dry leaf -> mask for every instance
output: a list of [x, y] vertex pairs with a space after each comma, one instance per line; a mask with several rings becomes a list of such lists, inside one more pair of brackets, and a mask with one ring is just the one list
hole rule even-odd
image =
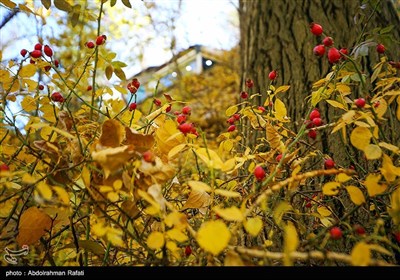
[[139, 152], [142, 153], [146, 151], [151, 149], [153, 147], [155, 140], [153, 135], [149, 135], [141, 134], [134, 130], [128, 127], [125, 127], [125, 139], [124, 144], [131, 145], [133, 145], [134, 149]]
[[125, 137], [125, 130], [123, 126], [119, 121], [111, 119], [109, 119], [104, 122], [102, 126], [102, 133], [99, 139], [99, 144], [105, 147], [113, 147], [111, 148], [119, 147]]
[[19, 246], [26, 245], [31, 245], [37, 242], [40, 238], [46, 234], [46, 231], [50, 230], [52, 223], [50, 216], [45, 213], [41, 210], [36, 207], [30, 207], [22, 213], [21, 217], [19, 222], [18, 233], [16, 240]]
[[207, 207], [210, 205], [211, 201], [210, 195], [204, 191], [192, 190], [186, 202], [180, 210], [181, 211], [192, 208], [202, 208]]

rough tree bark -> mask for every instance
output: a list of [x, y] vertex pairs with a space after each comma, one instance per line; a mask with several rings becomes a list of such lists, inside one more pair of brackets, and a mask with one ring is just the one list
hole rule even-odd
[[[255, 87], [253, 91], [265, 94], [268, 83], [268, 73], [275, 68], [279, 73], [276, 84], [281, 85], [291, 85], [291, 89], [285, 94], [284, 101], [286, 105], [295, 130], [303, 123], [306, 111], [310, 105], [305, 102], [305, 98], [310, 94], [312, 84], [326, 75], [331, 67], [326, 59], [320, 59], [313, 54], [312, 50], [322, 39], [311, 34], [309, 27], [310, 22], [316, 22], [322, 25], [325, 33], [334, 38], [336, 48], [345, 47], [351, 49], [358, 40], [365, 23], [377, 4], [377, 8], [368, 22], [364, 30], [371, 30], [375, 27], [395, 26], [391, 34], [393, 38], [400, 38], [400, 25], [398, 16], [390, 0], [370, 1], [361, 8], [361, 1], [333, 0], [328, 1], [312, 0], [254, 0], [250, 1], [239, 0], [239, 12], [241, 35], [240, 48], [242, 61], [241, 66], [242, 88], [246, 78], [254, 79]], [[342, 165], [350, 163], [345, 158], [349, 156], [345, 151], [338, 135], [328, 135], [329, 131], [321, 133], [320, 141], [317, 145], [323, 152], [332, 155], [336, 159], [341, 159]], [[325, 103], [320, 103], [319, 108], [325, 121], [334, 119], [334, 110], [325, 106]], [[394, 44], [388, 44], [388, 56], [393, 60], [398, 60], [399, 48]], [[376, 61], [378, 57], [374, 51], [375, 58], [371, 58]], [[369, 66], [375, 61], [368, 61]], [[361, 22], [363, 13], [365, 21]], [[363, 71], [369, 71], [368, 67]]]

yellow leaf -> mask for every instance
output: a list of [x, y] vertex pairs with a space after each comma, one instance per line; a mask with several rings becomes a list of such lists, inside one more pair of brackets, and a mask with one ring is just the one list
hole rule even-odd
[[26, 245], [30, 245], [36, 243], [40, 238], [46, 234], [46, 231], [50, 230], [52, 223], [50, 216], [45, 213], [41, 210], [36, 207], [30, 207], [22, 213], [19, 221], [18, 234], [16, 240], [19, 246]]
[[212, 253], [213, 255], [217, 255], [223, 251], [229, 243], [231, 236], [231, 234], [229, 230], [226, 226], [224, 222], [220, 220], [215, 220], [217, 221], [212, 221], [204, 222], [201, 226], [197, 233], [197, 241], [200, 247], [206, 251]]
[[180, 229], [174, 228], [175, 229], [168, 230], [166, 233], [167, 237], [178, 242], [184, 242], [188, 240], [188, 239], [187, 235], [183, 233]]
[[400, 167], [395, 167], [393, 164], [392, 160], [388, 155], [384, 154], [383, 155], [382, 168], [381, 166], [380, 171], [388, 183], [395, 181], [396, 177], [399, 176], [400, 176]]
[[273, 93], [277, 94], [282, 92], [283, 93], [289, 90], [290, 88], [290, 86], [288, 85], [284, 85], [279, 87], [275, 90], [275, 92]]
[[119, 199], [119, 195], [115, 192], [111, 192], [113, 191], [107, 193], [107, 199], [111, 202], [117, 202]]
[[106, 178], [113, 172], [117, 170], [123, 166], [132, 156], [132, 152], [130, 151], [128, 146], [120, 146], [122, 147], [110, 148], [98, 151], [92, 151], [92, 159], [100, 164], [104, 170], [104, 174]]
[[352, 132], [350, 136], [350, 140], [353, 146], [357, 148], [358, 149], [363, 150], [369, 145], [372, 134], [368, 128], [362, 127], [356, 127]]
[[58, 186], [54, 186], [53, 189], [57, 194], [57, 195], [63, 204], [68, 205], [69, 203], [69, 195], [67, 191], [63, 188]]
[[35, 99], [33, 97], [29, 96], [25, 96], [21, 103], [22, 108], [27, 112], [29, 112], [33, 111], [37, 109], [37, 105]]
[[328, 182], [323, 185], [322, 190], [324, 195], [331, 196], [337, 195], [340, 189], [340, 183], [338, 182]]
[[109, 227], [107, 230], [106, 236], [108, 241], [111, 242], [112, 245], [116, 246], [123, 247], [124, 245], [122, 238], [122, 230]]
[[297, 247], [298, 247], [299, 243], [298, 235], [295, 227], [292, 222], [289, 221], [285, 226], [284, 229], [284, 265], [289, 266], [287, 265], [292, 265], [292, 261], [290, 255], [292, 252], [296, 251]]
[[335, 181], [342, 183], [349, 181], [352, 177], [347, 175], [348, 174], [342, 173], [340, 173], [336, 176]]
[[238, 106], [234, 105], [235, 106], [231, 106], [226, 110], [225, 114], [227, 114], [225, 115], [229, 117], [236, 113], [238, 110]]
[[343, 95], [347, 95], [351, 93], [351, 89], [348, 85], [344, 84], [340, 84], [336, 85], [336, 90], [337, 90]]
[[391, 216], [395, 225], [400, 225], [400, 187], [399, 187], [391, 194], [390, 201], [391, 202], [389, 207], [387, 207], [389, 215]]
[[114, 148], [120, 146], [121, 143], [125, 137], [125, 129], [122, 124], [118, 121], [113, 119], [109, 119], [104, 122], [102, 126], [102, 133], [99, 139], [99, 143], [103, 146], [110, 147]]
[[351, 253], [351, 259], [352, 265], [357, 266], [365, 266], [369, 265], [371, 254], [369, 245], [362, 241], [361, 241], [354, 246]]
[[37, 184], [36, 188], [41, 196], [42, 197], [46, 200], [50, 200], [52, 197], [52, 191], [50, 187], [44, 182], [42, 181]]
[[224, 208], [214, 207], [213, 209], [220, 217], [228, 221], [242, 221], [244, 218], [243, 213], [235, 206], [233, 206], [228, 208]]
[[229, 250], [226, 254], [224, 261], [224, 266], [235, 266], [233, 267], [240, 266], [244, 266], [244, 264], [238, 253], [237, 253], [233, 250]]
[[107, 232], [107, 228], [102, 222], [98, 222], [100, 223], [97, 223], [91, 226], [91, 229], [96, 236], [100, 237], [104, 236]]
[[236, 161], [235, 158], [232, 158], [224, 162], [222, 167], [221, 170], [223, 172], [227, 172], [233, 169], [234, 169], [235, 165], [236, 165]]
[[368, 174], [364, 183], [365, 187], [366, 185], [367, 191], [369, 196], [372, 197], [382, 193], [386, 190], [387, 186], [386, 185], [382, 185], [378, 183], [380, 181], [381, 177], [381, 175], [379, 174]]
[[396, 117], [399, 122], [400, 120], [400, 97], [399, 95], [396, 99], [397, 104]]
[[[268, 143], [271, 147], [273, 149], [279, 149], [281, 145], [281, 137], [277, 130], [274, 128], [275, 127], [268, 122], [266, 124], [266, 138]], [[282, 152], [281, 149], [280, 152]]]
[[382, 156], [382, 152], [381, 148], [377, 145], [373, 144], [370, 144], [366, 146], [364, 150], [365, 155], [368, 160], [373, 160], [378, 159]]
[[223, 163], [221, 159], [218, 154], [214, 151], [210, 149], [202, 148], [200, 148], [196, 150], [196, 154], [204, 161], [209, 168], [220, 169], [223, 167]]
[[172, 148], [168, 153], [168, 159], [170, 159], [170, 160], [176, 156], [178, 154], [186, 147], [186, 143], [182, 143], [184, 144], [180, 144]]
[[244, 227], [247, 232], [254, 237], [256, 237], [262, 229], [263, 225], [262, 219], [258, 217], [253, 217], [255, 218], [250, 218], [245, 221], [244, 223]]
[[276, 206], [273, 212], [273, 218], [278, 226], [279, 224], [280, 226], [282, 219], [283, 215], [287, 212], [291, 210], [293, 210], [293, 208], [288, 202], [284, 201], [282, 201]]
[[192, 190], [192, 191], [189, 196], [188, 199], [180, 210], [181, 211], [192, 208], [201, 208], [206, 207], [210, 205], [211, 201], [210, 195], [203, 191]]
[[359, 205], [360, 205], [366, 202], [365, 198], [362, 192], [358, 187], [354, 186], [347, 186], [346, 189], [349, 194], [351, 200], [354, 204]]
[[326, 102], [330, 104], [332, 106], [336, 108], [339, 108], [347, 111], [347, 106], [345, 107], [346, 106], [341, 103], [334, 100], [326, 100]]
[[330, 210], [327, 207], [323, 206], [318, 206], [317, 211], [322, 217], [327, 217], [331, 215], [332, 214]]
[[185, 228], [187, 224], [187, 219], [185, 214], [184, 213], [176, 212], [171, 212], [173, 213], [169, 213], [164, 220], [165, 224], [169, 227], [173, 227], [181, 229]]
[[85, 165], [82, 169], [81, 174], [82, 179], [86, 188], [89, 188], [90, 186], [91, 178], [90, 180], [91, 176], [91, 175], [87, 167]]
[[347, 112], [342, 115], [342, 118], [347, 124], [353, 121], [353, 117], [354, 117], [356, 112], [353, 110], [351, 110]]
[[20, 77], [27, 78], [32, 77], [36, 72], [36, 66], [32, 64], [28, 64], [28, 65], [23, 66], [20, 71], [19, 74]]
[[26, 184], [34, 184], [37, 180], [36, 178], [28, 173], [25, 173], [22, 177], [22, 182]]
[[220, 195], [227, 197], [231, 197], [233, 198], [237, 197], [241, 197], [241, 194], [238, 192], [232, 191], [221, 189], [215, 189], [215, 194]]
[[189, 181], [188, 184], [192, 189], [193, 190], [199, 191], [202, 192], [210, 192], [212, 190], [210, 186], [205, 183], [198, 181]]
[[388, 106], [388, 105], [384, 98], [382, 98], [380, 99], [380, 103], [379, 105], [375, 110], [376, 113], [379, 118], [382, 118], [385, 113], [386, 113]]
[[379, 144], [378, 145], [383, 148], [387, 149], [397, 154], [399, 154], [400, 152], [400, 148], [397, 146], [384, 142], [379, 142]]
[[275, 102], [274, 103], [275, 117], [280, 121], [286, 121], [287, 111], [285, 105], [280, 99], [276, 98]]
[[147, 246], [151, 249], [156, 250], [161, 249], [164, 245], [165, 241], [163, 233], [156, 231], [152, 231], [154, 232], [151, 232], [147, 239]]

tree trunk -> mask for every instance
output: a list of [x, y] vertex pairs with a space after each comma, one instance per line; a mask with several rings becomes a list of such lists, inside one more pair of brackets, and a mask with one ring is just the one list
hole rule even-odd
[[[359, 38], [363, 30], [370, 31], [375, 27], [383, 28], [391, 24], [396, 27], [390, 33], [390, 38], [399, 38], [400, 26], [397, 14], [390, 0], [381, 0], [378, 7], [365, 5], [360, 9], [361, 1], [334, 0], [330, 1], [310, 0], [255, 0], [251, 1], [239, 0], [239, 12], [241, 35], [240, 48], [242, 61], [241, 66], [242, 88], [245, 88], [244, 81], [248, 78], [254, 79], [254, 88], [251, 93], [258, 92], [265, 96], [269, 82], [268, 73], [273, 70], [277, 70], [278, 77], [274, 84], [279, 85], [291, 85], [290, 90], [279, 96], [285, 102], [291, 122], [295, 131], [300, 127], [306, 118], [305, 114], [311, 105], [304, 100], [311, 94], [313, 82], [323, 78], [329, 72], [331, 67], [325, 55], [322, 59], [313, 54], [313, 47], [321, 43], [325, 35], [333, 37], [335, 48], [348, 48], [350, 52], [356, 43], [362, 42], [366, 38]], [[356, 157], [356, 152], [343, 145], [338, 133], [331, 135], [329, 130], [323, 130], [317, 139], [316, 148], [340, 160], [343, 166], [349, 164], [348, 158], [350, 153]], [[326, 106], [326, 102], [320, 102], [318, 106], [325, 123], [334, 120], [339, 112], [330, 107]], [[390, 60], [398, 60], [398, 47], [381, 36], [375, 38], [385, 43]], [[309, 24], [315, 21], [324, 27], [324, 35], [318, 37], [311, 34]], [[362, 71], [371, 71], [370, 66], [377, 61], [378, 55], [374, 48], [370, 47], [370, 61], [366, 61], [366, 68]], [[352, 98], [357, 98], [357, 93], [352, 93]]]

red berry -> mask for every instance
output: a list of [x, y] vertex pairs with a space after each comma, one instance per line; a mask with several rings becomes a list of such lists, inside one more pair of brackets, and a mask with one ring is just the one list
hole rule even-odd
[[309, 129], [315, 127], [314, 123], [313, 122], [308, 120], [309, 121], [304, 122], [306, 123], [306, 128]]
[[24, 49], [23, 48], [20, 52], [20, 53], [24, 58], [28, 52], [28, 50]]
[[240, 118], [240, 114], [236, 113], [232, 116], [236, 119], [234, 120], [239, 120]]
[[192, 125], [192, 129], [191, 129], [190, 133], [193, 134], [198, 137], [199, 135], [197, 131], [197, 130], [194, 125]]
[[227, 119], [227, 123], [231, 124], [231, 125], [235, 123], [236, 120], [233, 116]]
[[135, 94], [137, 92], [137, 88], [136, 87], [131, 84], [133, 83], [128, 83], [127, 85], [127, 89], [129, 90], [131, 94]]
[[319, 56], [317, 57], [322, 57], [325, 53], [325, 46], [323, 45], [318, 45], [314, 47], [313, 51], [314, 55]]
[[311, 208], [312, 207], [312, 203], [311, 202], [307, 202], [309, 203], [306, 203], [305, 207], [307, 208]]
[[169, 104], [167, 108], [166, 109], [166, 113], [170, 112], [172, 108], [172, 104]]
[[30, 64], [35, 64], [36, 63], [34, 59], [33, 61], [32, 57], [30, 60]]
[[397, 242], [400, 243], [400, 231], [395, 233], [394, 232], [394, 236]]
[[4, 163], [0, 165], [0, 172], [7, 171], [11, 170], [10, 169], [8, 165]]
[[317, 132], [314, 130], [310, 130], [308, 133], [308, 137], [312, 139], [316, 139], [317, 135]]
[[186, 106], [182, 108], [182, 113], [186, 115], [190, 115], [191, 111], [191, 108], [188, 106]]
[[385, 46], [383, 44], [379, 44], [376, 46], [376, 50], [379, 54], [383, 54], [385, 51]]
[[346, 48], [341, 48], [339, 51], [340, 53], [344, 55], [348, 55], [348, 49]]
[[241, 94], [241, 98], [243, 99], [247, 99], [248, 97], [248, 93], [246, 91], [242, 91]]
[[280, 161], [282, 158], [282, 154], [278, 154], [276, 157], [276, 161], [279, 162], [280, 162]]
[[138, 89], [139, 89], [140, 85], [141, 85], [138, 79], [136, 78], [135, 77], [132, 81], [132, 85]]
[[91, 85], [88, 85], [87, 87], [87, 91], [91, 91], [93, 89]]
[[354, 165], [350, 165], [349, 168], [349, 169], [354, 170], [355, 170], [355, 166]]
[[325, 159], [324, 163], [325, 169], [330, 169], [334, 168], [335, 164], [336, 163], [332, 160], [334, 159], [329, 158], [327, 159]]
[[312, 33], [316, 36], [320, 36], [323, 32], [323, 30], [322, 26], [316, 23], [311, 23], [310, 25], [310, 29]]
[[47, 66], [46, 67], [45, 65], [44, 70], [47, 72], [51, 70], [51, 66], [49, 65]]
[[397, 69], [400, 69], [400, 62], [389, 61], [389, 64], [393, 67]]
[[54, 63], [57, 68], [59, 67], [59, 60], [55, 59], [57, 60], [54, 60]]
[[100, 45], [104, 44], [104, 43], [106, 39], [103, 35], [101, 35], [97, 37], [96, 41], [96, 45]]
[[255, 178], [259, 181], [265, 180], [264, 179], [266, 175], [265, 171], [261, 166], [257, 166], [254, 170], [253, 175], [254, 173]]
[[132, 111], [136, 109], [137, 108], [137, 104], [135, 103], [131, 103], [129, 106], [129, 111]]
[[323, 45], [327, 47], [329, 47], [333, 45], [333, 41], [332, 37], [325, 37], [323, 40]]
[[189, 245], [185, 247], [185, 256], [187, 257], [191, 255], [192, 251], [191, 247]]
[[362, 235], [366, 233], [365, 228], [362, 226], [358, 224], [355, 224], [353, 228], [356, 233], [360, 235]]
[[315, 118], [320, 118], [320, 113], [317, 109], [313, 109], [310, 114], [309, 118], [311, 121]]
[[154, 101], [153, 101], [155, 105], [159, 107], [159, 105], [160, 107], [162, 103], [161, 102], [159, 99], [154, 99]]
[[376, 101], [376, 103], [375, 101], [373, 105], [374, 107], [375, 108], [379, 107], [380, 103], [380, 101]]
[[235, 125], [231, 125], [229, 126], [227, 131], [230, 132], [231, 132], [235, 131], [236, 127]]
[[314, 118], [312, 121], [313, 125], [315, 125], [317, 127], [322, 125], [323, 123], [322, 119], [320, 118]]
[[277, 72], [278, 71], [274, 70], [270, 72], [268, 76], [271, 81], [275, 80], [277, 76]]
[[191, 132], [192, 130], [193, 124], [191, 123], [183, 123], [179, 125], [178, 128], [182, 133], [186, 135], [186, 134]]
[[328, 59], [331, 64], [337, 63], [340, 59], [341, 58], [341, 54], [339, 52], [336, 48], [333, 47], [329, 49], [328, 54]]
[[150, 150], [149, 150], [145, 152], [144, 152], [142, 156], [143, 156], [143, 160], [147, 162], [154, 162], [155, 158], [155, 157], [154, 153]]
[[331, 239], [336, 240], [337, 240], [341, 239], [343, 234], [341, 229], [338, 227], [332, 227], [330, 231], [330, 235]]
[[35, 50], [42, 50], [42, 45], [39, 43], [37, 43], [34, 47]]
[[53, 56], [53, 52], [51, 48], [47, 45], [45, 45], [44, 48], [44, 52], [48, 57], [52, 57]]
[[178, 115], [176, 120], [177, 122], [177, 123], [181, 124], [185, 122], [187, 118], [187, 116], [183, 114], [179, 114], [181, 115]]
[[174, 113], [173, 114], [177, 116], [181, 114], [179, 111], [174, 111]]
[[63, 102], [64, 100], [63, 96], [58, 92], [55, 92], [51, 95], [51, 99], [55, 102]]
[[246, 81], [246, 85], [248, 88], [252, 88], [254, 85], [254, 83], [252, 79], [247, 79]]
[[261, 106], [258, 106], [258, 110], [263, 111], [261, 112], [265, 112], [266, 111], [265, 107]]
[[35, 50], [30, 53], [31, 57], [36, 58], [38, 58], [42, 56], [42, 54], [41, 50]]
[[86, 46], [90, 49], [94, 48], [95, 46], [94, 42], [90, 41], [86, 43]]
[[44, 88], [44, 86], [43, 85], [39, 85], [38, 88], [39, 90], [43, 90]]
[[365, 106], [366, 102], [364, 98], [360, 98], [356, 99], [354, 103], [355, 103], [355, 105], [359, 108], [363, 108]]

